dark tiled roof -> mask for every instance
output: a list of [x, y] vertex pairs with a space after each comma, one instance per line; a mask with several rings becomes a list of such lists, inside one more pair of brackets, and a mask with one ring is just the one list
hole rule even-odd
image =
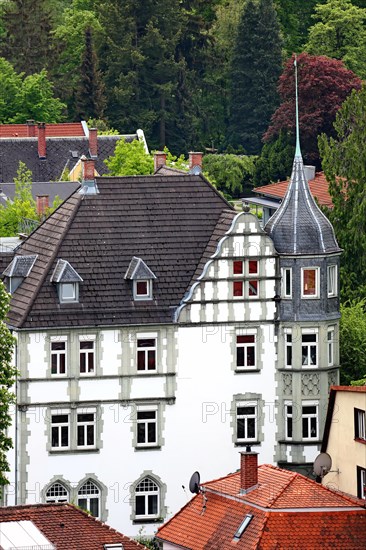
[[273, 239], [276, 250], [281, 254], [303, 255], [308, 254], [314, 255], [327, 253], [340, 252], [332, 227], [329, 221], [317, 206], [310, 192], [305, 175], [302, 156], [295, 156], [291, 180], [285, 198], [275, 213], [266, 224], [265, 231]]
[[[39, 254], [30, 274], [13, 294], [9, 319], [11, 325], [19, 327], [46, 327], [144, 324], [172, 322], [174, 313], [189, 286], [196, 269], [215, 247], [228, 228], [227, 217], [231, 221], [235, 214], [228, 204], [202, 176], [181, 174], [172, 178], [158, 175], [117, 178], [97, 178], [99, 194], [91, 195], [74, 194], [25, 241], [16, 252], [22, 255]], [[68, 261], [83, 279], [80, 285], [79, 304], [59, 304], [55, 287], [50, 279], [59, 258]], [[157, 277], [153, 284], [153, 300], [133, 302], [132, 283], [124, 278], [133, 256], [142, 258]]]
[[3, 274], [4, 276], [13, 277], [27, 277], [37, 257], [36, 255], [31, 255], [27, 256], [15, 256], [11, 263], [7, 267]]
[[[80, 182], [62, 181], [58, 182], [32, 182], [32, 195], [35, 200], [37, 196], [43, 196], [48, 195], [49, 199], [49, 203], [51, 206], [56, 196], [63, 200], [67, 199], [74, 191], [80, 187]], [[0, 183], [0, 194], [1, 190], [7, 198], [13, 200], [15, 196], [15, 183]], [[6, 204], [6, 199], [4, 199], [2, 204]]]
[[[359, 500], [340, 495], [298, 474], [267, 465], [263, 465], [258, 468], [258, 487], [245, 494], [240, 493], [240, 472], [228, 476], [205, 484], [207, 501], [204, 511], [202, 494], [196, 496], [170, 520], [158, 530], [157, 536], [159, 540], [163, 540], [194, 550], [228, 550], [234, 547], [243, 550], [271, 550], [275, 549], [294, 550], [299, 548], [309, 550], [319, 550], [326, 548], [349, 550], [360, 550], [366, 547], [366, 512]], [[247, 514], [254, 516], [238, 540], [234, 540], [234, 536]]]
[[64, 260], [60, 259], [57, 262], [55, 269], [51, 277], [51, 282], [59, 283], [74, 282], [82, 282], [82, 279], [75, 270], [70, 264], [70, 263]]
[[12, 521], [32, 521], [36, 526], [52, 544], [56, 546], [57, 550], [104, 550], [104, 545], [122, 543], [125, 550], [144, 550], [144, 546], [118, 532], [79, 509], [69, 504], [44, 504], [37, 505], [6, 507], [0, 507], [0, 523]]
[[[28, 169], [32, 171], [32, 181], [39, 182], [58, 181], [65, 168], [71, 170], [82, 155], [88, 156], [89, 150], [89, 141], [87, 137], [55, 138], [46, 138], [47, 154], [46, 159], [39, 159], [38, 154], [38, 145], [37, 138], [28, 138], [0, 139], [0, 182], [9, 182], [13, 181], [18, 169], [19, 161], [25, 163]], [[98, 173], [101, 175], [107, 174], [108, 170], [103, 161], [113, 154], [115, 149], [116, 144], [121, 137], [116, 135], [106, 136], [98, 136], [98, 155], [95, 166]], [[136, 138], [136, 134], [125, 136], [126, 141], [131, 141]]]
[[125, 279], [137, 280], [138, 279], [156, 279], [156, 277], [143, 260], [134, 256], [131, 261], [125, 275]]

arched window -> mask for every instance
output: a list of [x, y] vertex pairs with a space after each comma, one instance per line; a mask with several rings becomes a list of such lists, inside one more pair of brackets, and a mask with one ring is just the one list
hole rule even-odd
[[159, 517], [160, 513], [159, 496], [159, 487], [150, 477], [146, 477], [140, 481], [136, 487], [135, 492], [135, 518], [140, 519], [144, 518], [149, 519], [153, 519]]
[[69, 498], [69, 495], [67, 489], [61, 483], [57, 482], [50, 486], [46, 493], [46, 497], [45, 499], [47, 503], [59, 503], [68, 502]]
[[100, 490], [98, 486], [90, 480], [87, 480], [80, 488], [78, 491], [78, 505], [83, 509], [90, 512], [93, 516], [99, 518], [100, 514]]

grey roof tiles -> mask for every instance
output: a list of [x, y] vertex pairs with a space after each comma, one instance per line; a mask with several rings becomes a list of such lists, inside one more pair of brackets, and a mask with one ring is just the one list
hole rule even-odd
[[[148, 176], [97, 178], [99, 195], [82, 195], [76, 192], [59, 207], [17, 250], [18, 255], [39, 254], [29, 275], [12, 295], [9, 323], [17, 327], [52, 327], [172, 323], [175, 311], [188, 288], [196, 271], [216, 249], [216, 244], [228, 229], [235, 214], [228, 204], [201, 175], [176, 174], [172, 177], [156, 175]], [[59, 259], [69, 262], [84, 281], [80, 285], [79, 304], [60, 304], [51, 276]], [[156, 277], [154, 284], [154, 300], [133, 301], [132, 281], [123, 279], [134, 256], [143, 260]]]
[[269, 220], [265, 227], [265, 231], [273, 239], [276, 249], [280, 254], [299, 255], [313, 255], [335, 253], [340, 252], [332, 226], [329, 221], [319, 208], [311, 195], [305, 175], [303, 161], [301, 155], [295, 155], [291, 179], [285, 198], [275, 213]]

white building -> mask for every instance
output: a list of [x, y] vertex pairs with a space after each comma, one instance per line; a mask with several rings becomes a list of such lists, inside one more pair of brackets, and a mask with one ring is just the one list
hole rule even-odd
[[199, 470], [207, 480], [230, 470], [238, 451], [249, 444], [257, 448], [263, 461], [291, 468], [309, 468], [319, 449], [329, 385], [338, 381], [338, 265], [340, 252], [330, 224], [318, 210], [307, 189], [301, 157], [296, 156], [289, 194], [265, 231], [250, 212], [236, 213], [201, 175], [188, 175], [162, 167], [152, 176], [92, 179], [92, 165], [86, 164], [83, 192], [76, 192], [21, 245], [3, 275], [12, 296], [9, 324], [17, 334], [18, 402], [13, 435], [15, 443], [10, 484], [4, 496], [6, 505], [67, 501], [77, 504], [125, 534], [151, 533], [187, 501], [186, 487], [192, 471]]

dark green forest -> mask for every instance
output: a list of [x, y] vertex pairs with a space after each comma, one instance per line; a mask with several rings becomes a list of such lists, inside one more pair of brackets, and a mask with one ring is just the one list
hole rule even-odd
[[[102, 121], [122, 134], [142, 128], [152, 149], [166, 146], [177, 155], [191, 150], [262, 155], [265, 162], [259, 163], [257, 180], [276, 179], [288, 171], [290, 154], [284, 153], [280, 161], [273, 161], [273, 151], [290, 151], [293, 140], [293, 83], [290, 58], [295, 53], [312, 55], [299, 63], [300, 91], [304, 116], [300, 120], [305, 132], [304, 153], [307, 160], [320, 164], [316, 141], [318, 131], [331, 133], [335, 112], [330, 113], [325, 100], [316, 105], [319, 93], [309, 101], [309, 85], [318, 86], [320, 79], [323, 92], [338, 108], [353, 87], [366, 77], [366, 0], [54, 0], [4, 0], [0, 7], [0, 122], [23, 122], [29, 118], [48, 122], [85, 120]], [[326, 80], [322, 79], [324, 55], [336, 61]], [[279, 80], [287, 69], [286, 82]]]

